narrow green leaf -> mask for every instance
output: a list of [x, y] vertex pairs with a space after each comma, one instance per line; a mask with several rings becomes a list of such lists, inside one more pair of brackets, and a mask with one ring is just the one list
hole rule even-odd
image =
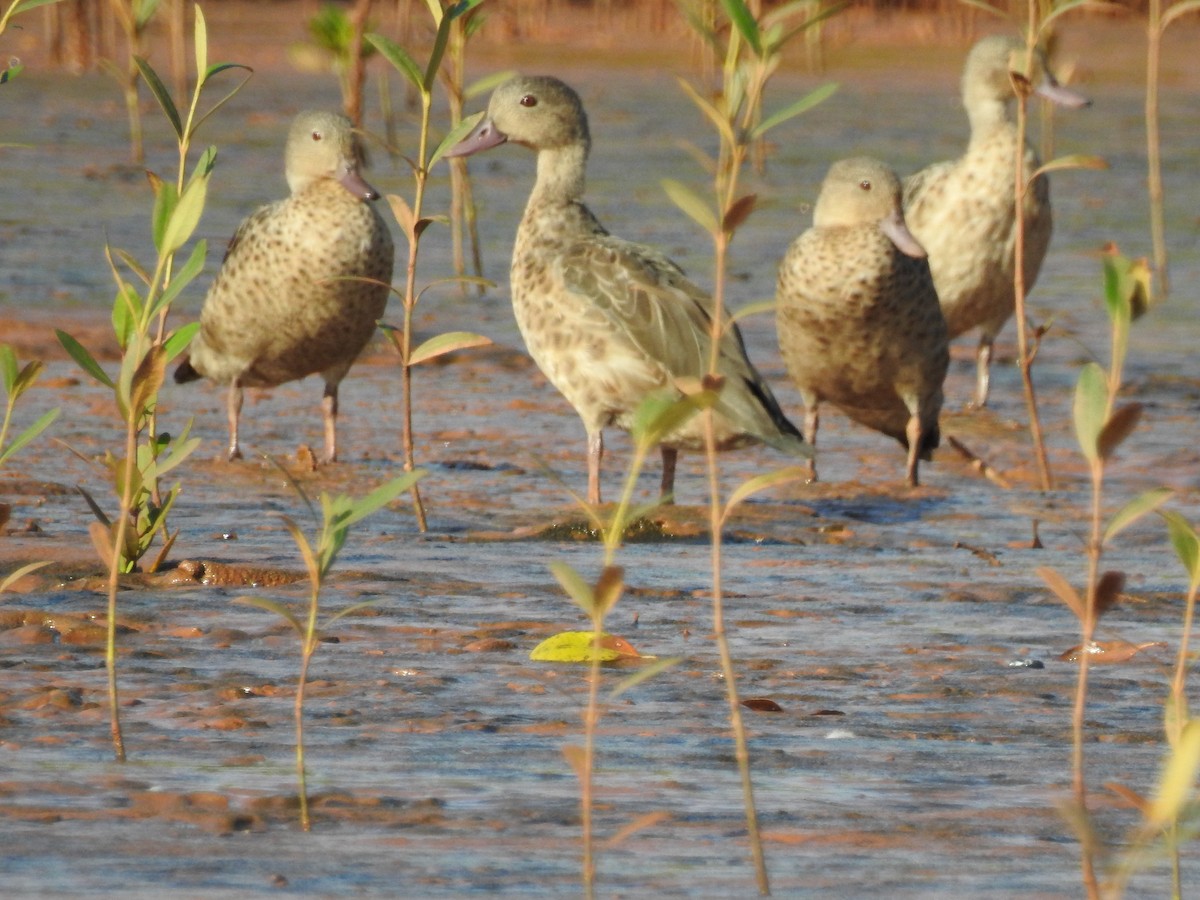
[[823, 102], [835, 93], [840, 86], [836, 83], [828, 83], [812, 91], [805, 96], [772, 114], [757, 125], [750, 131], [749, 138], [754, 141], [761, 137], [767, 132], [780, 124], [798, 116]]
[[762, 56], [762, 45], [759, 25], [744, 0], [721, 0], [721, 4], [732, 24], [757, 56]]
[[14, 387], [17, 383], [18, 373], [18, 361], [14, 350], [8, 344], [0, 344], [0, 372], [3, 376], [3, 381], [6, 395], [14, 399], [20, 394], [14, 394]]
[[365, 36], [365, 40], [371, 44], [402, 74], [407, 78], [413, 87], [419, 90], [423, 90], [423, 78], [420, 68], [408, 53], [400, 46], [385, 36], [374, 33], [370, 33]]
[[155, 477], [162, 477], [181, 463], [201, 444], [200, 438], [191, 438], [189, 439], [177, 439], [171, 443], [169, 452], [164, 456], [160, 456], [153, 467]]
[[1124, 505], [1112, 518], [1109, 522], [1103, 536], [1102, 543], [1106, 544], [1122, 531], [1147, 514], [1157, 509], [1173, 496], [1174, 491], [1164, 488], [1156, 488], [1148, 491], [1134, 498]]
[[1076, 388], [1073, 415], [1077, 437], [1084, 456], [1093, 463], [1099, 460], [1098, 438], [1105, 423], [1107, 400], [1107, 377], [1102, 367], [1093, 362], [1085, 365], [1080, 374]]
[[308, 574], [311, 587], [313, 591], [318, 590], [321, 579], [321, 569], [318, 563], [317, 557], [307, 537], [295, 522], [289, 516], [282, 516], [282, 521], [299, 549]]
[[506, 69], [491, 74], [475, 81], [465, 87], [463, 93], [464, 99], [472, 99], [492, 90], [500, 84], [508, 80], [516, 74], [516, 70]]
[[189, 345], [200, 328], [200, 322], [192, 322], [181, 327], [167, 338], [163, 345], [167, 363], [172, 360]]
[[443, 157], [445, 153], [466, 136], [485, 115], [484, 110], [462, 119], [449, 131], [435, 149], [427, 164], [427, 168], [430, 168]]
[[305, 631], [304, 627], [296, 616], [283, 604], [267, 598], [246, 596], [235, 598], [231, 602], [256, 607], [276, 614], [290, 624], [299, 636], [303, 636]]
[[194, 29], [193, 40], [197, 73], [204, 73], [201, 82], [197, 87], [197, 93], [208, 76], [208, 65], [207, 61], [208, 47], [206, 21], [199, 3], [193, 3], [192, 7], [194, 15]]
[[166, 115], [175, 132], [178, 139], [182, 140], [184, 135], [183, 125], [177, 109], [168, 89], [148, 62], [140, 56], [134, 55], [133, 59], [144, 80]]
[[409, 362], [410, 365], [416, 365], [452, 352], [488, 345], [492, 343], [491, 339], [481, 335], [469, 332], [460, 331], [444, 333], [431, 338], [423, 343], [412, 352]]
[[1184, 807], [1189, 803], [1195, 791], [1197, 776], [1200, 771], [1200, 718], [1188, 722], [1183, 728], [1178, 741], [1172, 749], [1159, 782], [1157, 792], [1147, 816], [1148, 824], [1156, 828], [1162, 828], [1176, 821]]
[[70, 335], [60, 329], [54, 330], [60, 343], [76, 363], [88, 374], [98, 382], [110, 388], [115, 388], [115, 384], [94, 359], [88, 350]]
[[593, 615], [595, 610], [594, 594], [592, 588], [573, 567], [564, 562], [555, 560], [548, 565], [552, 573], [568, 595], [589, 617]]
[[194, 174], [184, 191], [171, 215], [163, 235], [163, 243], [160, 253], [165, 256], [176, 252], [191, 236], [198, 224], [203, 211], [206, 199], [208, 177]]
[[207, 248], [207, 241], [201, 238], [194, 246], [186, 262], [174, 274], [168, 285], [155, 301], [150, 312], [151, 317], [158, 315], [160, 311], [169, 307], [179, 295], [203, 269], [206, 260]]
[[24, 394], [36, 381], [44, 369], [44, 363], [39, 360], [31, 360], [17, 372], [8, 392], [14, 400]]
[[432, 93], [448, 42], [451, 29], [456, 13], [454, 11], [463, 4], [457, 4], [448, 8], [438, 22], [433, 44], [423, 77], [421, 86], [424, 96]]
[[1200, 584], [1200, 537], [1193, 526], [1181, 515], [1172, 511], [1161, 513], [1168, 526], [1168, 533], [1177, 555], [1187, 572], [1192, 585]]
[[673, 179], [664, 179], [661, 183], [664, 190], [676, 205], [689, 216], [709, 234], [718, 234], [720, 230], [716, 214], [709, 205], [694, 192], [684, 184]]
[[686, 80], [679, 78], [677, 80], [681, 87], [693, 102], [710, 121], [718, 131], [721, 140], [725, 143], [731, 145], [737, 142], [732, 125], [726, 116], [713, 103], [703, 96]]
[[255, 72], [251, 67], [239, 64], [224, 63], [213, 66], [205, 73], [202, 84], [206, 85], [209, 79], [219, 72], [234, 68], [241, 69], [246, 72], [245, 77], [216, 102], [201, 116], [193, 124], [189, 136], [197, 131], [204, 122], [227, 103], [250, 79]]
[[425, 469], [416, 469], [390, 481], [380, 486], [359, 500], [353, 501], [346, 516], [340, 523], [342, 527], [347, 528], [370, 515], [394, 500], [401, 494], [409, 489], [427, 473]]
[[76, 490], [84, 499], [89, 508], [99, 523], [106, 528], [111, 527], [111, 521], [89, 492], [79, 485], [76, 485]]
[[48, 5], [59, 2], [61, 0], [19, 0], [10, 10], [10, 15], [25, 12], [41, 6]]
[[4, 593], [13, 584], [21, 578], [37, 570], [45, 567], [51, 564], [51, 560], [43, 560], [26, 564], [8, 574], [0, 583], [0, 593]]
[[40, 435], [58, 416], [60, 411], [57, 407], [46, 412], [35, 422], [14, 438], [0, 453], [0, 463], [2, 463]]
[[683, 657], [672, 657], [655, 660], [648, 664], [639, 668], [614, 686], [609, 695], [609, 701], [614, 700], [630, 689], [672, 667], [683, 661]]
[[739, 484], [730, 496], [726, 503], [726, 515], [747, 498], [756, 493], [796, 481], [806, 481], [810, 476], [807, 466], [792, 466], [775, 470], [752, 478]]
[[368, 608], [376, 607], [386, 602], [390, 598], [374, 598], [374, 599], [357, 602], [346, 607], [329, 617], [325, 623], [325, 627], [342, 618]]

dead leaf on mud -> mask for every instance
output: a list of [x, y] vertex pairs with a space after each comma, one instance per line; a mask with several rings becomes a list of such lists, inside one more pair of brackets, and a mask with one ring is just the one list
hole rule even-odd
[[[1095, 664], [1114, 664], [1128, 661], [1144, 649], [1155, 647], [1166, 647], [1166, 642], [1148, 642], [1136, 644], [1122, 640], [1112, 641], [1095, 641], [1090, 644], [1087, 651], [1091, 662]], [[1083, 645], [1077, 645], [1060, 655], [1060, 660], [1071, 662], [1078, 661]]]
[[783, 708], [775, 701], [764, 697], [742, 699], [741, 705], [758, 712], [782, 712]]

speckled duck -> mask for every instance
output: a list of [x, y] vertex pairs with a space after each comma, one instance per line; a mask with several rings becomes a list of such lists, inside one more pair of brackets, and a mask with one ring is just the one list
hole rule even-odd
[[918, 459], [928, 459], [940, 440], [938, 418], [943, 398], [942, 387], [948, 365], [948, 335], [924, 252], [906, 227], [901, 210], [901, 185], [895, 173], [883, 163], [866, 156], [834, 162], [823, 182], [814, 211], [813, 225], [791, 244], [779, 267], [776, 302], [777, 332], [784, 360], [805, 404], [804, 437], [815, 448], [821, 402], [829, 401], [854, 420], [894, 438], [907, 448], [907, 481], [914, 486], [918, 483]]
[[336, 423], [339, 385], [373, 334], [387, 303], [394, 259], [393, 243], [386, 224], [371, 204], [379, 195], [358, 173], [362, 152], [349, 119], [338, 114], [310, 110], [297, 115], [290, 129], [286, 151], [286, 174], [291, 196], [258, 209], [238, 227], [203, 305], [200, 330], [173, 376], [179, 384], [203, 377], [228, 386], [229, 459], [241, 457], [238, 429], [244, 387], [270, 387], [318, 373], [323, 377], [324, 462], [337, 458]]
[[[527, 350], [548, 379], [580, 414], [587, 434], [589, 502], [600, 503], [600, 470], [605, 426], [630, 427], [637, 405], [654, 391], [673, 388], [677, 379], [702, 377], [708, 366], [713, 298], [687, 279], [679, 267], [655, 249], [610, 236], [582, 201], [590, 140], [587, 118], [577, 93], [556, 78], [517, 76], [496, 88], [481, 123], [450, 152], [462, 156], [510, 141], [537, 151], [537, 178], [516, 235], [511, 272], [512, 304]], [[717, 443], [721, 450], [761, 442], [791, 454], [805, 456], [811, 452], [795, 426], [786, 419], [766, 382], [748, 360], [739, 330], [728, 324], [720, 344], [718, 370], [726, 381], [715, 407]], [[672, 495], [677, 450], [703, 448], [702, 420], [697, 416], [662, 442], [664, 498]]]

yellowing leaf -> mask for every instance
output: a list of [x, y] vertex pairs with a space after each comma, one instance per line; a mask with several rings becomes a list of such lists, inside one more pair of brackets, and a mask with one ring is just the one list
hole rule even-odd
[[554, 635], [541, 642], [530, 654], [530, 659], [535, 661], [591, 663], [597, 656], [601, 662], [610, 662], [620, 659], [633, 659], [642, 658], [636, 649], [624, 639], [602, 632], [597, 648], [593, 631], [568, 631]]
[[[1164, 642], [1146, 642], [1139, 644], [1135, 644], [1122, 640], [1094, 641], [1088, 645], [1087, 651], [1091, 664], [1114, 664], [1127, 662], [1144, 649], [1155, 647], [1162, 647], [1166, 646]], [[1077, 661], [1083, 651], [1083, 646], [1079, 645], [1061, 654], [1059, 658], [1064, 661]]]
[[1200, 770], [1200, 720], [1191, 720], [1184, 728], [1180, 738], [1169, 758], [1159, 783], [1157, 793], [1147, 816], [1148, 824], [1161, 827], [1175, 821], [1195, 790], [1197, 775]]

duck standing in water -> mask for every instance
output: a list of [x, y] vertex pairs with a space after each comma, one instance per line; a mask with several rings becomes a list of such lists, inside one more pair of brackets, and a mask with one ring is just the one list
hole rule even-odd
[[[599, 503], [603, 428], [613, 425], [629, 430], [639, 403], [655, 391], [675, 389], [677, 379], [697, 379], [708, 373], [713, 299], [688, 279], [679, 267], [655, 249], [610, 236], [582, 201], [590, 139], [586, 115], [576, 92], [554, 77], [515, 77], [496, 88], [484, 118], [448, 155], [464, 156], [511, 140], [537, 152], [537, 178], [517, 232], [511, 270], [511, 294], [516, 320], [532, 359], [581, 416], [587, 434], [588, 502]], [[796, 456], [811, 455], [798, 430], [784, 415], [767, 384], [748, 359], [737, 325], [726, 322], [720, 339], [717, 372], [725, 381], [713, 410], [719, 450], [761, 442]], [[698, 415], [662, 440], [662, 497], [672, 496], [677, 450], [704, 448], [702, 417]]]
[[[967, 58], [962, 80], [962, 93], [971, 131], [966, 154], [955, 160], [933, 164], [907, 179], [904, 188], [904, 215], [910, 229], [928, 253], [929, 263], [952, 338], [979, 327], [975, 406], [986, 406], [994, 339], [1014, 312], [1015, 239], [1016, 231], [1015, 175], [1018, 130], [1010, 112], [1015, 96], [1009, 72], [1023, 72], [1028, 51], [1022, 41], [996, 35], [977, 42]], [[1024, 194], [1024, 284], [1027, 291], [1033, 288], [1050, 242], [1052, 221], [1048, 179], [1040, 174]], [[1030, 80], [1037, 94], [1067, 108], [1087, 106], [1091, 101], [1055, 82], [1041, 53], [1036, 51]], [[1024, 151], [1024, 172], [1027, 179], [1040, 164], [1035, 151], [1027, 145]]]
[[324, 461], [335, 461], [338, 386], [374, 332], [388, 300], [394, 257], [393, 243], [386, 224], [370, 202], [380, 196], [359, 174], [362, 151], [350, 120], [340, 114], [313, 111], [300, 113], [291, 125], [286, 150], [286, 176], [291, 196], [254, 211], [238, 228], [201, 309], [201, 327], [173, 376], [178, 384], [205, 377], [228, 386], [229, 459], [241, 458], [238, 429], [244, 387], [270, 387], [320, 372], [325, 384], [322, 406], [324, 425]]
[[833, 163], [823, 183], [814, 210], [813, 226], [792, 243], [779, 267], [776, 302], [778, 339], [784, 360], [805, 404], [804, 438], [815, 447], [820, 402], [830, 401], [852, 419], [894, 438], [907, 448], [907, 481], [918, 485], [918, 459], [928, 459], [940, 440], [938, 418], [943, 400], [942, 386], [948, 366], [948, 334], [924, 251], [908, 230], [901, 211], [901, 185], [895, 173], [883, 163], [866, 156]]

